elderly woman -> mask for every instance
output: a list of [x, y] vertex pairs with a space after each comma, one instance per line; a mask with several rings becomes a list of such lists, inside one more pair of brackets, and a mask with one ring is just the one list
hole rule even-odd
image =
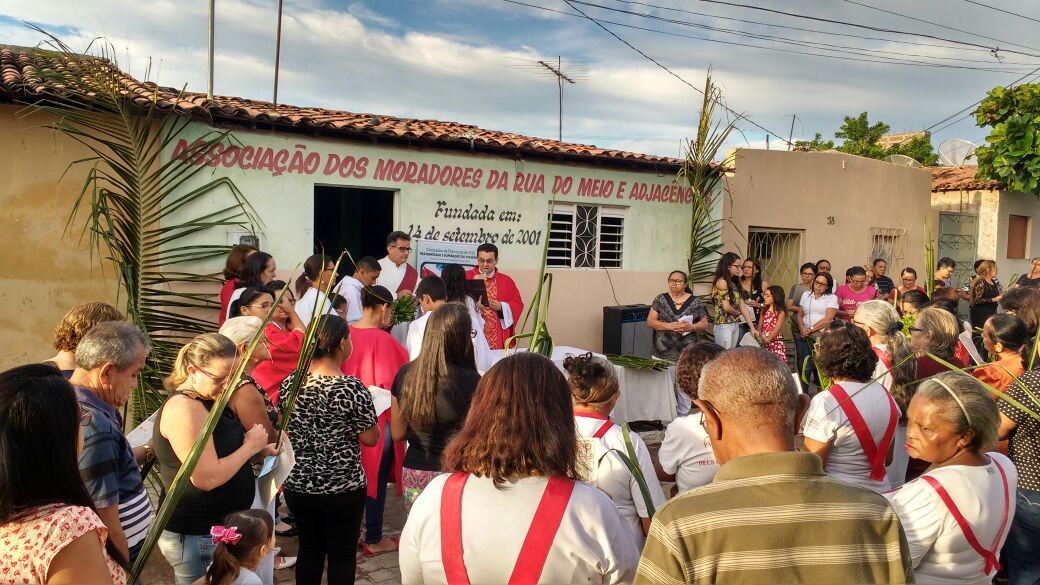
[[966, 365], [955, 356], [960, 328], [956, 318], [951, 312], [937, 307], [927, 307], [917, 312], [914, 324], [911, 328], [911, 345], [917, 354], [917, 379], [920, 380], [951, 369], [926, 354], [931, 354], [951, 364], [956, 368], [962, 368]]
[[653, 331], [653, 355], [658, 358], [674, 362], [685, 347], [698, 340], [698, 336], [690, 333], [706, 331], [711, 327], [708, 321], [706, 311], [701, 301], [689, 290], [687, 275], [681, 271], [672, 271], [668, 277], [668, 291], [658, 295], [653, 301], [647, 317], [647, 324]]
[[1013, 500], [1019, 477], [1011, 461], [999, 453], [986, 453], [996, 444], [999, 421], [997, 407], [987, 391], [973, 377], [957, 372], [947, 372], [921, 383], [906, 413], [909, 421], [906, 449], [910, 455], [931, 464], [921, 477], [887, 494], [906, 534], [917, 583], [926, 585], [950, 583], [988, 585], [999, 567], [998, 554], [1008, 534], [1015, 511]]
[[[450, 473], [435, 478], [420, 495], [410, 513], [401, 536], [399, 563], [402, 583], [628, 583], [634, 579], [639, 553], [631, 531], [610, 499], [600, 490], [579, 480], [575, 421], [571, 395], [563, 374], [547, 359], [534, 353], [517, 353], [498, 362], [481, 379], [464, 425], [446, 449], [441, 462]], [[531, 541], [545, 546], [530, 546]]]
[[878, 294], [876, 289], [868, 283], [868, 277], [866, 271], [861, 266], [853, 266], [847, 272], [848, 283], [838, 287], [835, 293], [839, 302], [838, 318], [851, 321], [858, 305], [869, 300], [877, 298]]
[[896, 307], [901, 316], [914, 315], [929, 302], [929, 298], [925, 292], [916, 290], [911, 290], [899, 296], [896, 302]]
[[889, 488], [886, 463], [901, 413], [894, 399], [880, 383], [872, 380], [878, 357], [872, 350], [866, 333], [851, 323], [838, 320], [827, 327], [819, 343], [818, 361], [821, 371], [833, 381], [833, 385], [813, 398], [806, 413], [803, 426], [805, 449], [820, 456], [827, 474], [843, 481], [880, 492]]

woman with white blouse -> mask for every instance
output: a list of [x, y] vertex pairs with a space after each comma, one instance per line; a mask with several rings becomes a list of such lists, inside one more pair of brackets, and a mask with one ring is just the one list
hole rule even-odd
[[824, 330], [818, 346], [818, 359], [821, 371], [834, 384], [813, 397], [804, 418], [803, 430], [805, 449], [820, 456], [828, 476], [881, 493], [889, 487], [886, 465], [901, 413], [894, 399], [880, 383], [872, 381], [878, 357], [872, 350], [865, 332], [848, 321], [835, 321]]
[[810, 365], [799, 364], [798, 370], [807, 369], [811, 380], [815, 381], [816, 375], [811, 353], [813, 345], [809, 342], [810, 338], [818, 339], [821, 331], [831, 322], [835, 319], [840, 306], [838, 298], [833, 292], [834, 288], [834, 281], [832, 275], [828, 272], [818, 272], [813, 279], [812, 289], [803, 293], [799, 301], [801, 316], [798, 321], [799, 333], [809, 346], [810, 354], [806, 357]]
[[[421, 493], [410, 512], [400, 540], [399, 564], [403, 583], [625, 583], [633, 581], [639, 553], [629, 527], [609, 498], [597, 488], [578, 480], [576, 429], [567, 381], [551, 361], [539, 355], [524, 352], [500, 360], [481, 379], [463, 427], [447, 447], [442, 458], [443, 467], [451, 472], [434, 479]], [[548, 543], [547, 548], [532, 547], [531, 543]]]
[[[579, 439], [579, 464], [585, 479], [608, 495], [631, 529], [636, 542], [641, 550], [650, 526], [650, 513], [637, 481], [617, 453], [628, 454], [622, 428], [609, 420], [609, 415], [620, 396], [619, 382], [610, 363], [588, 353], [578, 356], [567, 356], [564, 361], [564, 368], [568, 374], [567, 381], [574, 404], [575, 422]], [[631, 432], [630, 437], [637, 461], [645, 479], [654, 509], [663, 505], [666, 499], [655, 473], [653, 463], [646, 445], [637, 434]]]
[[996, 446], [999, 417], [996, 404], [988, 392], [973, 377], [957, 372], [946, 372], [921, 383], [908, 409], [907, 450], [911, 456], [931, 463], [923, 475], [887, 495], [905, 531], [918, 585], [988, 585], [999, 567], [999, 555], [1015, 514], [1016, 469], [1008, 458], [998, 453], [985, 451]]

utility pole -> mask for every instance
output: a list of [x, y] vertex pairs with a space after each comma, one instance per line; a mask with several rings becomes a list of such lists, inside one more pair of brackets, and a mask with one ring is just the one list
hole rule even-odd
[[556, 64], [540, 60], [536, 63], [549, 71], [557, 78], [558, 86], [559, 116], [559, 127], [558, 138], [562, 143], [563, 98], [563, 85], [564, 81], [571, 84], [575, 84], [575, 81], [562, 72], [562, 61], [559, 55]]
[[789, 137], [787, 141], [787, 148], [789, 152], [792, 148], [793, 131], [795, 123], [797, 118], [796, 114], [792, 114], [792, 119], [791, 126], [789, 134]]
[[214, 42], [215, 20], [215, 0], [209, 0], [208, 44], [208, 75], [207, 98], [211, 101], [213, 97], [214, 75]]
[[274, 106], [278, 104], [279, 69], [280, 67], [280, 49], [282, 25], [283, 4], [283, 0], [278, 0], [278, 12], [277, 21], [276, 44], [275, 66], [274, 75], [274, 83], [273, 100]]

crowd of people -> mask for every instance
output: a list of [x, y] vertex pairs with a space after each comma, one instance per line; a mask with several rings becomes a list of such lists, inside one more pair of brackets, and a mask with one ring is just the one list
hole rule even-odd
[[[1040, 308], [1040, 260], [1006, 292], [998, 281], [995, 262], [979, 261], [973, 281], [954, 289], [952, 259], [939, 260], [930, 298], [909, 266], [893, 282], [884, 259], [847, 269], [845, 281], [836, 284], [827, 260], [803, 265], [791, 291], [764, 280], [761, 264], [728, 252], [719, 259], [707, 305], [692, 290], [687, 273], [674, 271], [648, 311], [654, 356], [674, 363], [681, 415], [668, 425], [656, 461], [641, 437], [610, 419], [622, 391], [614, 365], [591, 353], [567, 356], [560, 367], [540, 355], [522, 352], [493, 360], [515, 330], [524, 306], [514, 281], [498, 270], [498, 248], [479, 245], [473, 266], [450, 265], [423, 279], [409, 263], [411, 238], [393, 231], [384, 258], [361, 257], [338, 282], [333, 259], [316, 253], [290, 287], [278, 280], [273, 256], [239, 245], [228, 255], [217, 330], [184, 343], [165, 381], [167, 397], [155, 416], [151, 440], [132, 446], [121, 414], [152, 351], [147, 336], [110, 305], [92, 302], [72, 309], [56, 328], [54, 358], [0, 372], [0, 580], [29, 583], [124, 583], [155, 518], [141, 469], [152, 460], [169, 488], [222, 396], [228, 400], [157, 542], [179, 585], [271, 585], [276, 567], [296, 564], [296, 583], [354, 583], [358, 557], [398, 552], [402, 583], [990, 583], [1003, 565], [1012, 584], [1040, 584], [1040, 418], [1040, 368], [1032, 370]], [[296, 461], [281, 487], [289, 516], [262, 498], [256, 470], [288, 443]], [[391, 482], [409, 514], [400, 538], [383, 534], [383, 514]], [[392, 327], [394, 300], [412, 295], [421, 314], [407, 326]], [[276, 560], [278, 534], [299, 534], [297, 558]], [[308, 328], [314, 331], [314, 353], [306, 371], [296, 371]], [[970, 303], [968, 324], [957, 313], [961, 300]], [[255, 336], [262, 340], [242, 364]]]

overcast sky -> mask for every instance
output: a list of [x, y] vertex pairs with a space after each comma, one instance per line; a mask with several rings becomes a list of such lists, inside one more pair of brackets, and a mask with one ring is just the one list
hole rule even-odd
[[[557, 137], [557, 90], [554, 77], [532, 69], [533, 62], [561, 57], [578, 82], [564, 89], [564, 140], [665, 155], [679, 155], [681, 142], [691, 136], [701, 98], [694, 90], [579, 15], [562, 0], [522, 0], [555, 12], [494, 0], [285, 0], [280, 102], [386, 115], [450, 120], [540, 137]], [[981, 98], [994, 86], [1007, 84], [1040, 67], [1040, 23], [960, 0], [855, 0], [739, 0], [731, 2], [910, 33], [879, 32], [700, 0], [592, 0], [574, 5], [611, 30], [694, 86], [702, 87], [709, 66], [730, 107], [786, 139], [795, 113], [794, 137], [831, 136], [845, 115], [867, 111], [899, 132], [926, 128]], [[111, 39], [122, 67], [142, 79], [150, 62], [150, 79], [164, 85], [206, 91], [207, 0], [5, 0], [0, 6], [0, 44], [36, 45], [42, 38], [22, 24], [33, 21], [79, 49], [97, 35]], [[216, 0], [216, 93], [270, 101], [272, 95], [277, 0]], [[932, 135], [935, 146], [949, 137], [981, 142], [987, 133], [969, 118]], [[1024, 1], [980, 0], [984, 3], [1040, 20], [1040, 5]], [[731, 145], [765, 147], [765, 132], [742, 121], [743, 136], [734, 135]], [[958, 29], [953, 30], [874, 10], [872, 6]], [[729, 42], [831, 56], [824, 57], [733, 45]], [[896, 58], [916, 64], [864, 62]], [[772, 148], [783, 146], [773, 137]]]

